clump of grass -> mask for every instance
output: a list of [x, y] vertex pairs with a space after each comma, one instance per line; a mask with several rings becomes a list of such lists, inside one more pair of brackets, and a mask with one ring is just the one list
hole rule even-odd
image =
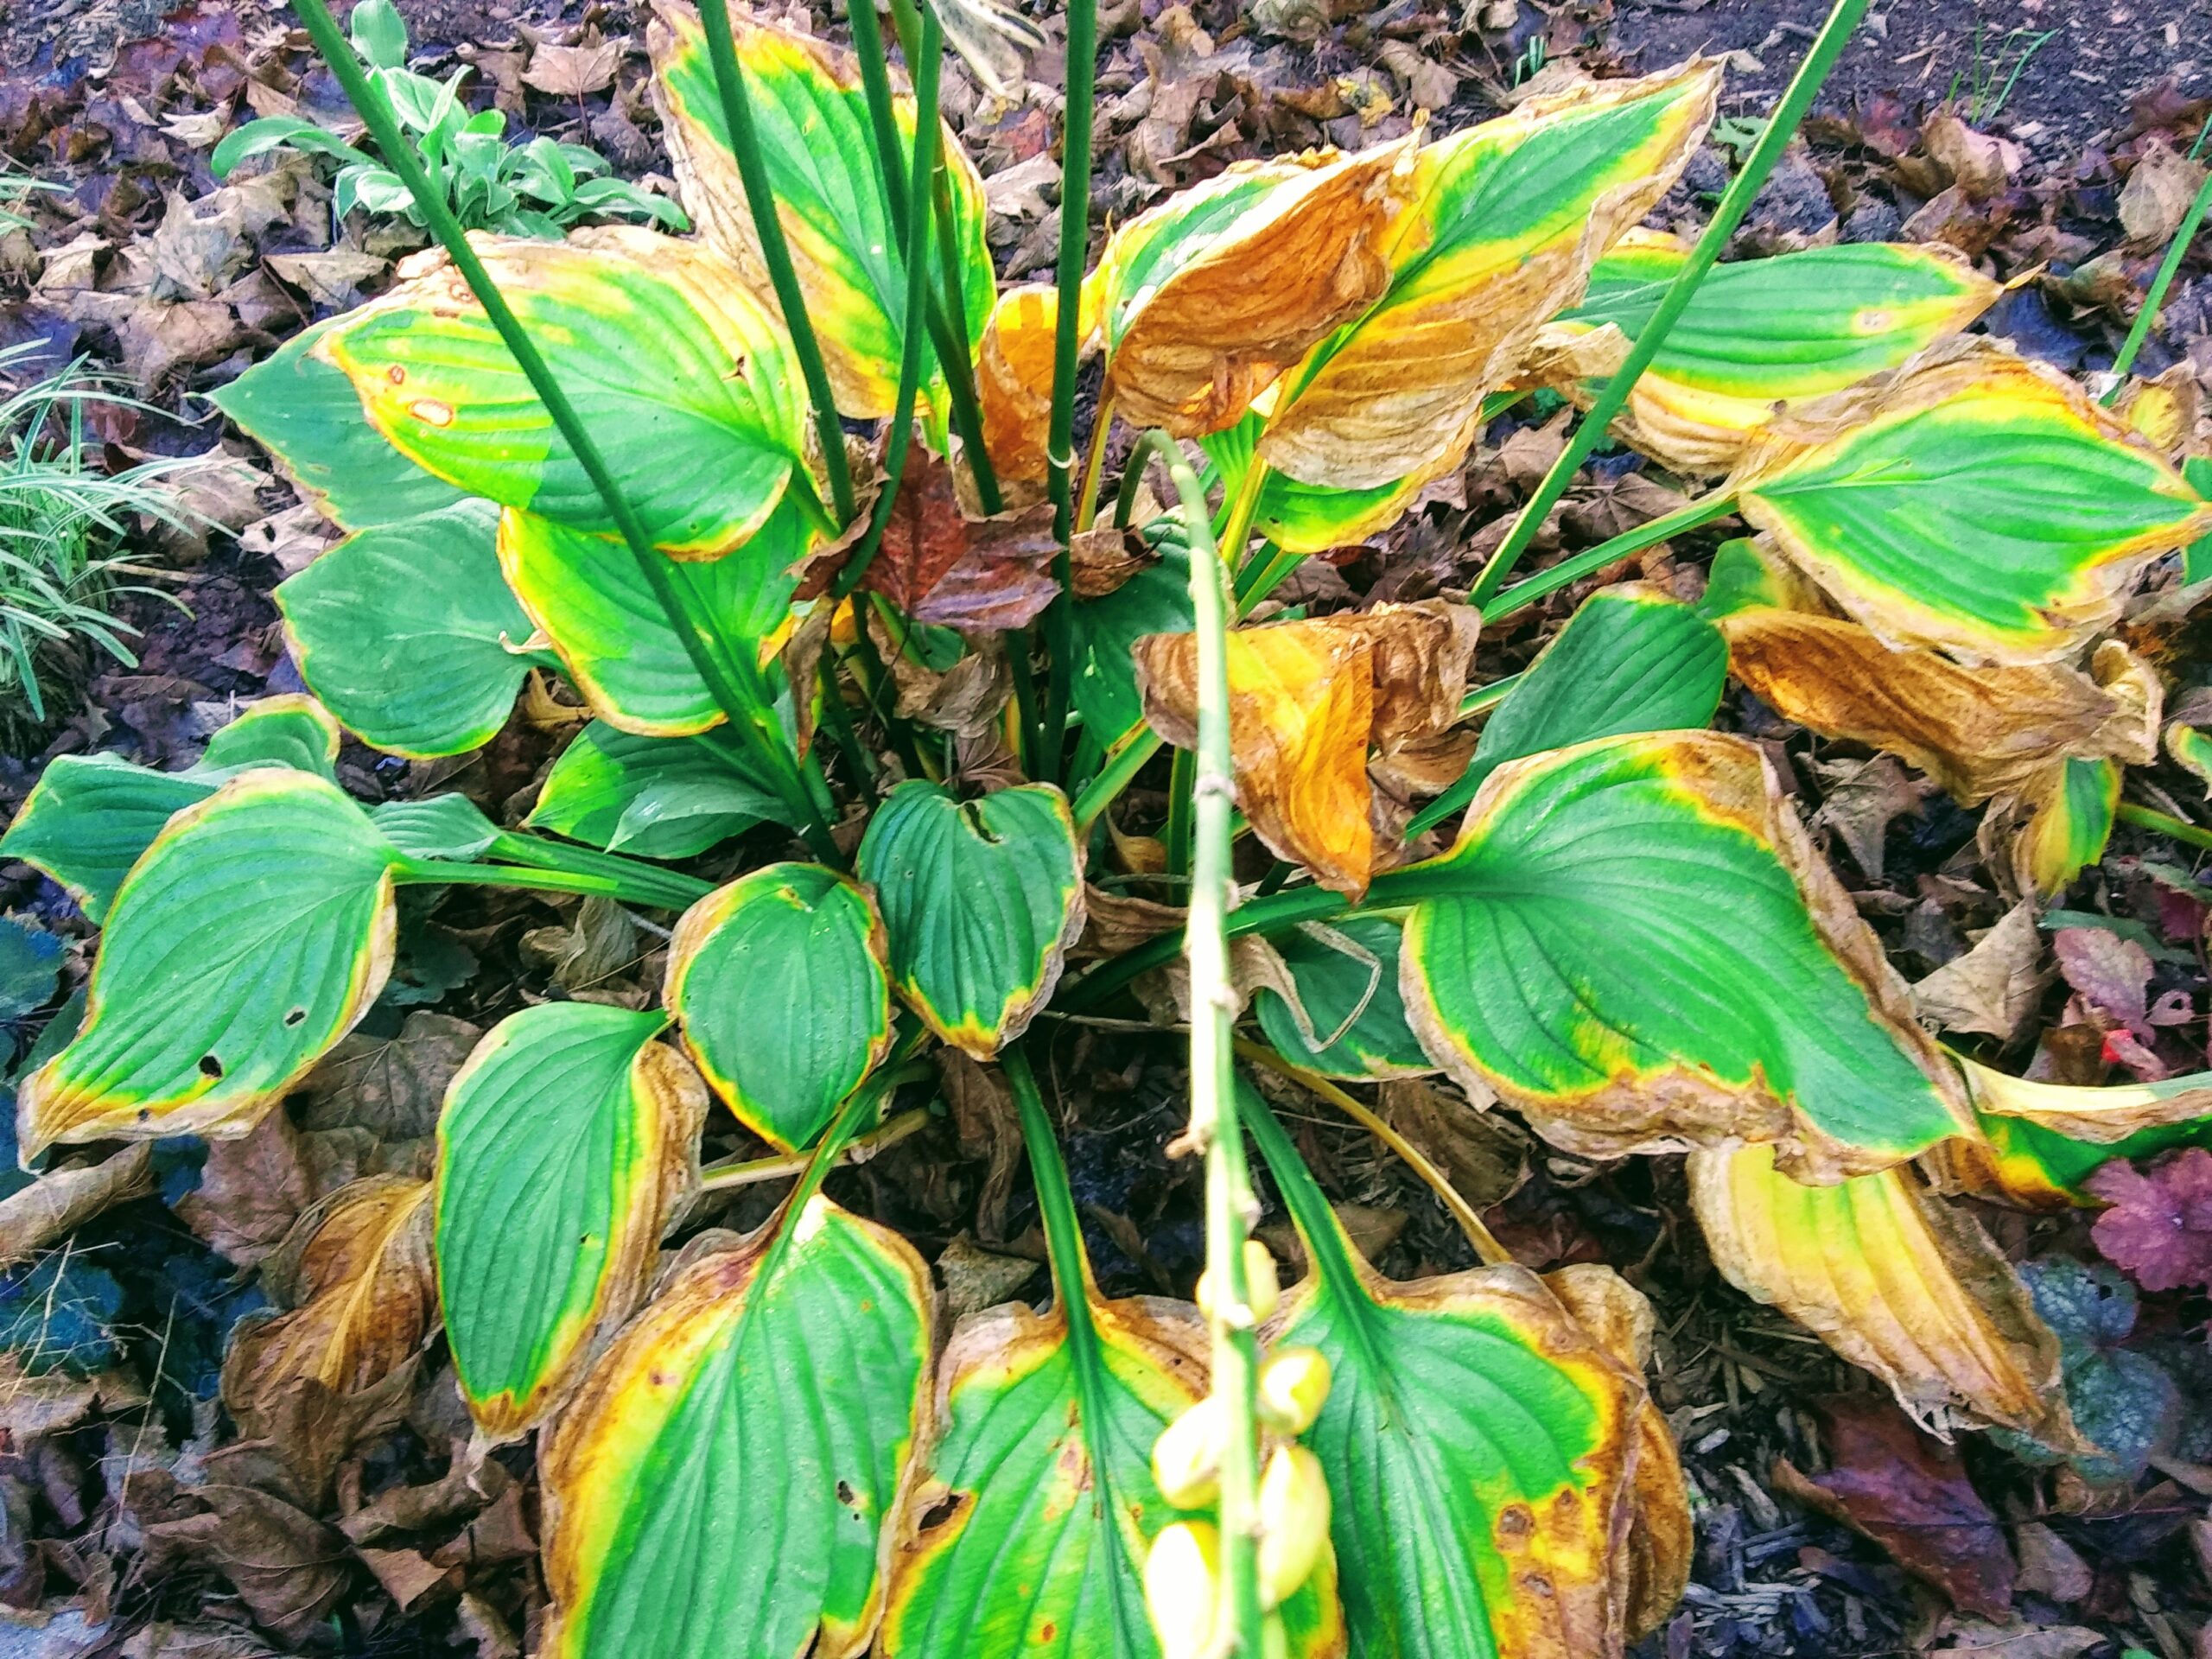
[[[48, 724], [53, 716], [52, 683], [82, 679], [94, 651], [130, 668], [138, 659], [125, 640], [140, 631], [114, 614], [114, 604], [127, 594], [151, 594], [178, 603], [143, 580], [156, 574], [126, 555], [131, 536], [146, 522], [186, 530], [190, 516], [174, 493], [175, 477], [197, 462], [160, 458], [111, 473], [99, 467], [86, 426], [86, 410], [95, 404], [136, 406], [80, 361], [0, 397], [0, 718], [17, 738]], [[0, 351], [0, 390], [31, 348]]]

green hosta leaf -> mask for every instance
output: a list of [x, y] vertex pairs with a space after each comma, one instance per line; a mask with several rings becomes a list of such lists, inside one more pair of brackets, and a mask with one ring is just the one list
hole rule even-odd
[[397, 450], [363, 417], [361, 404], [346, 374], [315, 354], [316, 346], [334, 324], [323, 321], [296, 334], [276, 353], [210, 396], [221, 411], [268, 450], [308, 500], [343, 529], [359, 530], [400, 522], [448, 508], [466, 499], [463, 492], [426, 472]]
[[467, 861], [478, 858], [491, 849], [504, 833], [463, 795], [450, 793], [418, 800], [387, 802], [372, 810], [371, 817], [378, 830], [397, 849], [413, 858]]
[[[566, 243], [482, 238], [477, 248], [499, 289], [538, 346], [655, 543], [680, 553], [714, 558], [745, 543], [773, 512], [803, 454], [801, 381], [779, 322], [751, 297], [732, 268], [702, 245], [629, 227], [603, 227]], [[487, 319], [452, 267], [437, 264], [342, 318], [315, 346], [316, 358], [346, 372], [373, 425], [408, 458], [461, 489], [594, 535], [614, 536], [618, 526]]]
[[708, 1095], [680, 1054], [654, 1039], [667, 1026], [662, 1014], [564, 1001], [528, 1008], [493, 1027], [451, 1082], [438, 1124], [435, 1238], [441, 1302], [458, 1378], [480, 1433], [496, 1441], [515, 1438], [545, 1414], [582, 1372], [597, 1343], [640, 1300], [657, 1268], [660, 1235], [696, 1185], [698, 1141]]
[[1508, 380], [1541, 325], [1580, 296], [1592, 263], [1656, 202], [1687, 162], [1713, 116], [1719, 68], [1707, 62], [1642, 79], [1599, 82], [1525, 103], [1509, 115], [1443, 138], [1418, 152], [1412, 207], [1398, 219], [1382, 251], [1392, 270], [1389, 289], [1371, 308], [1321, 342], [1283, 381], [1277, 408], [1258, 447], [1261, 458], [1293, 478], [1345, 489], [1373, 489], [1452, 461], [1466, 452], [1480, 423], [1484, 397]]
[[339, 741], [338, 727], [307, 698], [287, 696], [264, 699], [215, 734], [200, 762], [181, 772], [158, 772], [107, 753], [59, 757], [49, 763], [0, 844], [0, 850], [36, 866], [72, 893], [91, 921], [101, 923], [126, 874], [175, 813], [211, 796], [226, 779], [254, 766], [289, 766], [330, 778]]
[[1621, 584], [1591, 594], [1491, 715], [1466, 772], [1421, 815], [1434, 823], [1465, 804], [1491, 772], [1508, 761], [1596, 738], [1644, 732], [1703, 728], [1710, 724], [1725, 687], [1728, 650], [1720, 632], [1696, 612], [1644, 584]]
[[[1187, 575], [1187, 554], [1178, 534], [1154, 537], [1161, 555], [1159, 563], [1141, 569], [1111, 593], [1096, 599], [1077, 601], [1071, 607], [1074, 666], [1070, 696], [1086, 730], [1103, 747], [1109, 747], [1142, 721], [1143, 711], [1130, 650], [1136, 639], [1150, 634], [1190, 632], [1193, 626]], [[1161, 527], [1180, 524], [1173, 519], [1159, 521]]]
[[584, 728], [557, 759], [547, 776], [527, 824], [609, 850], [671, 860], [694, 855], [764, 821], [782, 822], [788, 810], [767, 785], [739, 772], [736, 760], [696, 739], [637, 737], [600, 721]]
[[1057, 788], [1039, 784], [1009, 789], [963, 804], [934, 784], [912, 779], [894, 789], [872, 819], [858, 854], [857, 874], [874, 889], [888, 934], [892, 981], [899, 995], [940, 1038], [981, 1058], [1019, 1034], [1049, 996], [1083, 920], [1082, 860], [1067, 801]]
[[[1422, 474], [1364, 489], [1342, 489], [1304, 482], [1280, 472], [1271, 472], [1262, 480], [1253, 519], [1254, 531], [1286, 551], [1312, 554], [1357, 543], [1395, 523], [1427, 480]], [[1257, 412], [1248, 412], [1237, 424], [1200, 438], [1198, 444], [1219, 471], [1226, 498], [1235, 498], [1243, 485], [1264, 421]]]
[[1951, 1141], [1924, 1160], [1941, 1190], [2000, 1198], [2017, 1206], [2045, 1211], [2096, 1206], [2104, 1202], [2086, 1191], [2086, 1179], [2113, 1158], [2139, 1160], [2182, 1145], [2212, 1146], [2212, 1116], [2143, 1129], [2115, 1141], [2101, 1142], [2072, 1137], [2031, 1119], [1978, 1111], [1981, 1142]]
[[92, 979], [86, 1022], [74, 1040], [21, 1086], [18, 1135], [25, 1158], [55, 1141], [245, 1132], [367, 1011], [391, 970], [396, 937], [392, 873], [397, 855], [357, 805], [326, 780], [286, 769], [257, 769], [236, 778], [167, 823], [117, 893]]
[[[1635, 389], [1614, 429], [1623, 439], [1678, 472], [1720, 472], [1732, 466], [1749, 435], [1767, 422], [1776, 404], [1824, 396], [1904, 364], [1913, 354], [1961, 331], [1997, 300], [2002, 290], [1948, 246], [1859, 243], [1719, 264], [1703, 280]], [[1638, 232], [1595, 267], [1585, 300], [1562, 320], [1581, 328], [1612, 324], [1632, 343], [1639, 338], [1690, 249], [1675, 238]], [[1592, 399], [1602, 383], [1592, 380], [1572, 388], [1580, 402]]]
[[593, 1370], [541, 1453], [549, 1523], [543, 1546], [545, 1580], [557, 1609], [541, 1649], [550, 1659], [849, 1659], [867, 1648], [881, 1604], [880, 1537], [903, 1488], [921, 1424], [931, 1341], [929, 1270], [904, 1240], [816, 1195], [798, 1213], [741, 1245], [699, 1255], [678, 1270]]
[[[2183, 582], [2192, 584], [2212, 577], [2212, 530], [2190, 544], [2184, 554]], [[2212, 502], [2212, 458], [2192, 457], [2184, 461], [2183, 469], [2184, 479], [2201, 499]]]
[[[736, 54], [776, 207], [842, 413], [856, 417], [887, 416], [893, 408], [906, 321], [904, 249], [891, 221], [857, 62], [847, 50], [754, 20], [741, 10], [731, 16]], [[770, 292], [701, 26], [689, 5], [660, 5], [650, 36], [658, 96], [684, 202], [710, 244], [742, 268], [755, 293]], [[952, 243], [958, 262], [959, 301], [972, 350], [995, 304], [996, 279], [984, 235], [986, 210], [981, 178], [948, 125], [942, 141], [952, 204]], [[912, 146], [916, 110], [912, 96], [900, 92], [893, 101], [902, 157]], [[924, 343], [925, 383], [941, 401], [944, 384], [931, 343]]]
[[[498, 537], [499, 564], [512, 593], [559, 656], [569, 675], [601, 718], [640, 736], [696, 734], [725, 718], [632, 554], [623, 543], [564, 527], [549, 518], [511, 511], [503, 516]], [[795, 505], [785, 504], [741, 550], [710, 563], [671, 563], [673, 578], [690, 588], [706, 613], [717, 619], [725, 639], [760, 644], [783, 626], [797, 580], [788, 573], [806, 552], [807, 532]]]
[[1894, 376], [1777, 416], [1753, 442], [1727, 486], [1743, 514], [1847, 613], [1893, 646], [1931, 645], [1973, 660], [2024, 665], [2063, 658], [2117, 616], [2121, 601], [2149, 560], [2212, 531], [2212, 511], [2159, 456], [2064, 377], [1982, 340], [1940, 346]]
[[890, 1046], [891, 1010], [882, 923], [865, 891], [832, 871], [807, 864], [778, 863], [756, 870], [710, 894], [685, 912], [671, 943], [664, 1001], [702, 1071], [739, 1119], [763, 1138], [786, 1150], [810, 1145]]
[[1495, 1266], [1402, 1285], [1385, 1280], [1358, 1256], [1277, 1123], [1255, 1096], [1242, 1088], [1243, 1114], [1276, 1177], [1314, 1268], [1269, 1324], [1269, 1341], [1318, 1347], [1332, 1364], [1330, 1395], [1306, 1440], [1325, 1468], [1333, 1500], [1332, 1534], [1353, 1659], [1459, 1659], [1468, 1655], [1618, 1654], [1633, 1611], [1624, 1548], [1638, 1506], [1644, 1400], [1639, 1383], [1525, 1268]]
[[1908, 995], [1748, 741], [1712, 733], [1611, 737], [1510, 763], [1491, 774], [1471, 806], [1457, 843], [1440, 858], [1377, 878], [1377, 901], [1412, 906], [1405, 925], [1403, 984], [1409, 1015], [1430, 1054], [1472, 1090], [1499, 1094], [1560, 1144], [1603, 1154], [1729, 1141], [1777, 1142], [1785, 1169], [1828, 1179], [1887, 1167], [1962, 1129], [1970, 1122], [1955, 1071], [1915, 1024]]
[[416, 759], [461, 753], [487, 742], [505, 722], [531, 660], [523, 652], [533, 626], [504, 582], [494, 544], [499, 512], [487, 502], [470, 500], [425, 516], [358, 532], [277, 587], [275, 594], [302, 677], [350, 729], [376, 747]]
[[1401, 928], [1396, 919], [1382, 916], [1355, 916], [1325, 925], [1313, 924], [1271, 937], [1270, 942], [1291, 973], [1314, 1038], [1310, 1042], [1286, 1001], [1264, 987], [1255, 995], [1255, 1009], [1269, 1044], [1298, 1065], [1327, 1076], [1356, 1079], [1418, 1076], [1436, 1070], [1408, 1025], [1399, 987]]

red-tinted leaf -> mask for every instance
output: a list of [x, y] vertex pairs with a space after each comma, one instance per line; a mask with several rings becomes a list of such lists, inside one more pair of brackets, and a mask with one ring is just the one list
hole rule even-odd
[[918, 448], [909, 457], [878, 552], [861, 585], [889, 599], [916, 620], [966, 630], [1022, 627], [1041, 613], [1058, 590], [1050, 572], [1055, 550], [1052, 507], [1048, 503], [980, 521], [966, 518], [958, 503], [951, 471], [941, 459]]
[[2165, 1291], [2190, 1285], [2212, 1284], [2212, 1152], [2191, 1147], [2143, 1173], [2120, 1159], [2108, 1163], [2086, 1182], [2088, 1190], [2113, 1205], [2094, 1223], [2094, 1237], [2103, 1255], [2132, 1274], [2145, 1291]]
[[1808, 1478], [1784, 1460], [1777, 1460], [1773, 1484], [1792, 1497], [1833, 1516], [1878, 1542], [1903, 1567], [1942, 1591], [1961, 1610], [1996, 1619], [2010, 1616], [2017, 1566], [1999, 1522], [1967, 1479], [1956, 1450], [1921, 1433], [1889, 1398], [1868, 1394], [1825, 1396], [1813, 1402], [1822, 1416], [1832, 1467], [1822, 1474]]
[[2053, 949], [2064, 979], [2092, 1009], [2147, 1041], [2151, 1034], [2145, 1015], [2146, 988], [2154, 967], [2144, 946], [2101, 927], [2060, 928], [2053, 937]]

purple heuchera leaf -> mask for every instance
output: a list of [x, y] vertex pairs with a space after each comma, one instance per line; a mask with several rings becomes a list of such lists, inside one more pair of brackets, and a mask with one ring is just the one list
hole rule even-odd
[[2164, 1291], [2191, 1285], [2212, 1284], [2212, 1152], [2191, 1147], [2143, 1173], [2120, 1159], [2108, 1163], [2086, 1183], [2088, 1190], [2113, 1205], [2094, 1224], [2094, 1239], [2105, 1257], [2130, 1273], [2145, 1291]]

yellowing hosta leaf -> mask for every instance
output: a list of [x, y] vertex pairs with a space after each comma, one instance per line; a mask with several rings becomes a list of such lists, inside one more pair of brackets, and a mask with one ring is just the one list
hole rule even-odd
[[1961, 1060], [1976, 1109], [1983, 1114], [2019, 1118], [2077, 1141], [2098, 1144], [2113, 1144], [2142, 1131], [2174, 1125], [2212, 1115], [2212, 1073], [2195, 1073], [2157, 1082], [2096, 1087], [2073, 1086], [2014, 1077], [1969, 1060]]
[[[848, 51], [759, 20], [734, 6], [731, 16], [735, 51], [777, 209], [841, 412], [854, 417], [878, 417], [892, 413], [906, 322], [905, 254], [885, 200], [858, 63]], [[685, 207], [712, 246], [738, 265], [755, 296], [772, 295], [701, 27], [695, 10], [678, 0], [658, 0], [648, 37], [655, 67], [655, 88]], [[973, 334], [992, 311], [995, 276], [984, 236], [986, 214], [982, 181], [949, 125], [942, 144], [950, 185], [962, 309]], [[900, 92], [893, 99], [904, 166], [916, 116], [914, 99]], [[942, 385], [933, 356], [925, 356], [925, 375]]]
[[1589, 84], [1554, 97], [1533, 99], [1509, 115], [1440, 140], [1418, 154], [1411, 207], [1400, 216], [1382, 251], [1391, 270], [1387, 292], [1361, 315], [1323, 341], [1284, 380], [1280, 407], [1258, 446], [1262, 460], [1296, 479], [1341, 488], [1376, 488], [1464, 453], [1478, 428], [1484, 396], [1505, 383], [1541, 324], [1580, 297], [1592, 264], [1664, 194], [1695, 149], [1713, 115], [1719, 77], [1717, 65], [1694, 64], [1650, 77]]
[[397, 935], [391, 873], [397, 856], [357, 805], [321, 777], [275, 767], [246, 772], [170, 819], [128, 875], [114, 901], [91, 982], [85, 1022], [73, 1040], [20, 1085], [19, 1141], [27, 1159], [54, 1141], [245, 1133], [368, 1010], [390, 974]]
[[49, 762], [0, 842], [0, 851], [35, 865], [70, 892], [92, 922], [104, 924], [116, 893], [132, 866], [175, 813], [210, 796], [228, 779], [250, 768], [283, 766], [331, 778], [341, 734], [336, 722], [310, 698], [283, 695], [252, 704], [212, 738], [200, 760], [181, 772], [164, 772], [133, 765], [110, 753], [58, 756]]
[[584, 1002], [558, 1002], [527, 1008], [492, 1028], [450, 1083], [438, 1126], [435, 1235], [441, 1299], [458, 1381], [481, 1435], [494, 1441], [515, 1438], [540, 1419], [576, 1379], [599, 1342], [634, 1307], [653, 1275], [660, 1236], [696, 1187], [698, 1139], [709, 1098], [697, 1077], [673, 1049], [653, 1039], [667, 1025], [663, 1014]]
[[[595, 713], [616, 728], [639, 736], [688, 736], [723, 722], [726, 715], [705, 684], [627, 545], [512, 509], [502, 515], [498, 538], [499, 562], [508, 585]], [[787, 616], [797, 579], [790, 573], [810, 544], [810, 533], [793, 504], [780, 506], [745, 547], [710, 563], [679, 563], [670, 567], [674, 580], [690, 588], [728, 640], [753, 641], [762, 654]]]
[[[1895, 369], [1916, 353], [1964, 329], [2003, 292], [1947, 245], [1849, 245], [1720, 264], [1706, 277], [1637, 384], [1612, 430], [1624, 441], [1679, 473], [1724, 473], [1734, 464], [1751, 433], [1766, 423], [1777, 404], [1826, 396], [1873, 374]], [[1663, 233], [1633, 231], [1592, 271], [1585, 300], [1561, 320], [1562, 328], [1584, 332], [1612, 324], [1629, 345], [1639, 338], [1669, 285], [1689, 257], [1688, 245]], [[1570, 379], [1561, 389], [1586, 408], [1601, 388], [1595, 380]]]
[[2158, 455], [2063, 376], [1984, 340], [1941, 345], [1895, 373], [1778, 416], [1753, 440], [1727, 485], [1743, 514], [1853, 617], [1893, 646], [1934, 646], [1967, 659], [2025, 665], [2064, 658], [2118, 614], [2120, 600], [2149, 561], [2212, 531], [2212, 511]]
[[843, 1659], [866, 1649], [881, 1604], [882, 1530], [894, 1513], [917, 1446], [929, 1367], [931, 1292], [927, 1268], [901, 1238], [815, 1195], [799, 1213], [737, 1247], [700, 1255], [678, 1269], [594, 1367], [541, 1452], [545, 1506], [544, 1575], [556, 1608], [541, 1649], [550, 1659]]
[[1082, 859], [1067, 799], [1052, 785], [1028, 785], [961, 803], [937, 785], [912, 779], [893, 790], [872, 818], [857, 855], [856, 875], [874, 890], [887, 934], [892, 986], [939, 1038], [982, 1059], [1020, 1033], [1050, 996], [1084, 919]]
[[1313, 1345], [1331, 1362], [1332, 1386], [1306, 1440], [1326, 1470], [1332, 1499], [1332, 1535], [1353, 1659], [1457, 1659], [1473, 1653], [1540, 1659], [1620, 1655], [1642, 1605], [1628, 1538], [1642, 1500], [1662, 1496], [1656, 1487], [1638, 1493], [1645, 1397], [1638, 1382], [1531, 1272], [1495, 1266], [1400, 1285], [1382, 1278], [1358, 1255], [1277, 1123], [1254, 1096], [1242, 1090], [1243, 1118], [1265, 1155], [1304, 1240], [1314, 1271], [1287, 1297], [1264, 1333], [1272, 1343]]
[[299, 1294], [292, 1311], [241, 1325], [233, 1337], [222, 1369], [221, 1398], [249, 1438], [260, 1433], [284, 1411], [287, 1396], [308, 1382], [342, 1396], [372, 1388], [416, 1354], [435, 1323], [436, 1310], [430, 1242], [429, 1183], [388, 1174], [369, 1177], [340, 1188], [299, 1224], [309, 1233], [287, 1278]]
[[2155, 674], [2119, 641], [2107, 641], [2094, 658], [2094, 677], [2061, 664], [1967, 668], [1932, 650], [1893, 650], [1855, 621], [1758, 607], [1721, 618], [1733, 672], [1783, 717], [1832, 738], [1847, 739], [1889, 750], [1934, 778], [1964, 805], [1974, 805], [1995, 793], [2022, 789], [2070, 755], [2145, 765], [2155, 758], [2162, 696]]
[[2212, 1143], [2212, 1115], [2142, 1130], [2118, 1141], [2103, 1143], [2067, 1136], [2028, 1119], [1984, 1112], [1978, 1116], [1984, 1140], [1946, 1141], [1916, 1161], [1936, 1191], [1944, 1193], [1964, 1193], [2026, 1209], [2048, 1211], [2095, 1206], [2102, 1202], [2086, 1191], [2085, 1180], [2113, 1158], [2145, 1159], [2177, 1146]]
[[1405, 200], [1414, 140], [1408, 137], [1341, 158], [1328, 151], [1236, 168], [1134, 219], [1109, 240], [1096, 279], [1108, 342], [1108, 394], [1126, 420], [1188, 437], [1211, 432], [1238, 421], [1255, 397], [1336, 327], [1358, 314], [1384, 291], [1392, 274], [1381, 249]]
[[2049, 899], [2056, 898], [2084, 869], [2101, 861], [2115, 823], [2123, 779], [2122, 766], [2114, 760], [2069, 758], [2027, 781], [2017, 794], [1997, 798], [1985, 813], [1977, 836], [1987, 864], [2001, 878], [2009, 872], [2011, 892]]
[[1603, 738], [1501, 766], [1475, 795], [1456, 844], [1440, 857], [1378, 878], [1375, 902], [1408, 906], [1401, 969], [1408, 1014], [1430, 1055], [1472, 1090], [1501, 1096], [1556, 1143], [1600, 1156], [1745, 1141], [1778, 1142], [1787, 1166], [1822, 1179], [1889, 1166], [1971, 1123], [1955, 1071], [1915, 1023], [1908, 993], [1779, 791], [1760, 752], [1745, 739], [1705, 732]]
[[2062, 1446], [2074, 1438], [2060, 1387], [2058, 1344], [2007, 1262], [1971, 1217], [1926, 1192], [1917, 1176], [1902, 1166], [1823, 1188], [1803, 1185], [1777, 1172], [1770, 1147], [1753, 1147], [1733, 1152], [1700, 1151], [1688, 1161], [1692, 1202], [1716, 1266], [1745, 1294], [1789, 1313], [1845, 1357], [1889, 1383], [1905, 1408], [1926, 1423], [1951, 1409]]
[[[629, 227], [602, 227], [563, 243], [479, 237], [477, 252], [587, 427], [653, 543], [681, 556], [715, 557], [747, 542], [774, 512], [803, 454], [804, 386], [779, 321], [748, 294], [733, 267], [703, 245]], [[439, 256], [424, 256], [389, 293], [346, 315], [315, 347], [316, 356], [346, 373], [370, 421], [402, 454], [462, 490], [594, 535], [614, 536], [615, 522], [460, 275]]]
[[1058, 307], [1056, 289], [1046, 284], [1026, 284], [1010, 289], [999, 297], [977, 346], [976, 366], [978, 399], [985, 446], [1001, 482], [1040, 485], [1049, 477], [1048, 436], [1054, 371]]
[[747, 1128], [785, 1150], [808, 1146], [890, 1046], [891, 1015], [884, 925], [865, 891], [830, 869], [784, 862], [756, 870], [706, 896], [685, 912], [671, 943], [663, 1001], [682, 1026], [684, 1043], [718, 1094]]
[[2165, 728], [2164, 747], [2169, 756], [2212, 791], [2212, 729], [2177, 721]]
[[[1316, 553], [1352, 544], [1376, 535], [1398, 520], [1433, 477], [1458, 464], [1458, 455], [1446, 455], [1428, 467], [1374, 488], [1353, 490], [1307, 483], [1271, 470], [1262, 481], [1252, 522], [1255, 531], [1287, 552]], [[1264, 395], [1257, 406], [1236, 424], [1200, 438], [1201, 447], [1220, 471], [1225, 496], [1233, 498], [1243, 485], [1269, 402]]]
[[[1389, 753], [1414, 740], [1441, 732], [1457, 719], [1480, 620], [1472, 608], [1427, 601], [1413, 606], [1381, 606], [1371, 613], [1300, 620], [1236, 631], [1227, 638], [1232, 755], [1238, 801], [1262, 841], [1283, 858], [1304, 862], [1323, 886], [1355, 895], [1363, 892], [1376, 859], [1366, 761], [1370, 743]], [[1133, 649], [1147, 720], [1166, 741], [1185, 748], [1195, 747], [1198, 697], [1195, 635], [1166, 634], [1141, 638]]]

